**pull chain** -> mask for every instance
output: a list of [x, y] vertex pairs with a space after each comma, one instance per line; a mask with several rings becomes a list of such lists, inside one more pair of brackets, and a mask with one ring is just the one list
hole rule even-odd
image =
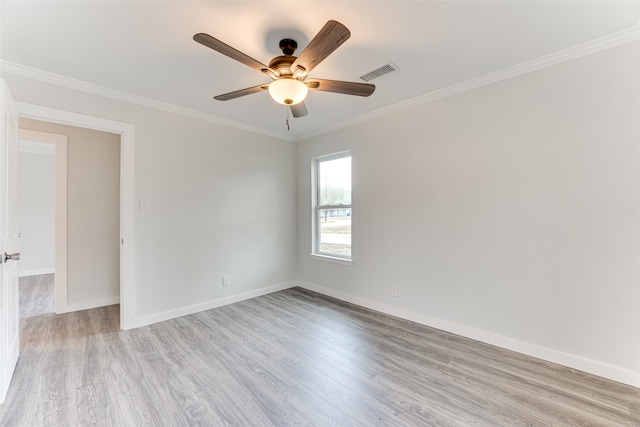
[[286, 118], [285, 122], [287, 129], [287, 131], [290, 131], [289, 119], [289, 115], [290, 107], [288, 106], [286, 106]]

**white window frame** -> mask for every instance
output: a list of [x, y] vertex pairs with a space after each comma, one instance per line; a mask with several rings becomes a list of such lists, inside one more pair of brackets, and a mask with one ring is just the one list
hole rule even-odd
[[[320, 234], [321, 230], [320, 225], [320, 212], [324, 209], [351, 209], [351, 218], [353, 218], [353, 211], [352, 204], [346, 205], [319, 205], [320, 189], [319, 168], [319, 164], [323, 162], [335, 160], [347, 157], [352, 157], [351, 151], [345, 151], [318, 157], [312, 159], [312, 250], [311, 257], [319, 260], [333, 262], [341, 264], [351, 265], [353, 254], [353, 243], [352, 246], [352, 252], [351, 256], [329, 253], [320, 251]], [[353, 238], [353, 231], [350, 236]]]

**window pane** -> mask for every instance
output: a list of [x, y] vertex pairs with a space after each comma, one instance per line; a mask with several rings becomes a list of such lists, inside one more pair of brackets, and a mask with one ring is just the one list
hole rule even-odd
[[351, 207], [344, 209], [320, 209], [318, 221], [320, 230], [319, 240], [319, 251], [323, 253], [351, 257]]
[[351, 205], [351, 156], [327, 161], [322, 161], [318, 163], [318, 171], [319, 193], [318, 205]]

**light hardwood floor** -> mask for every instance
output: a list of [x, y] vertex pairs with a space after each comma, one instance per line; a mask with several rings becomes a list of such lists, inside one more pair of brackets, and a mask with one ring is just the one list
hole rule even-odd
[[54, 288], [54, 274], [47, 274], [19, 278], [19, 291], [20, 319], [48, 313], [52, 313], [55, 311], [54, 298], [55, 289]]
[[0, 407], [1, 426], [183, 426], [340, 425], [457, 426], [577, 426], [640, 426], [640, 390], [341, 302], [297, 287], [247, 301], [129, 331], [118, 331], [118, 305], [60, 315], [45, 314], [22, 319], [22, 352], [6, 403]]

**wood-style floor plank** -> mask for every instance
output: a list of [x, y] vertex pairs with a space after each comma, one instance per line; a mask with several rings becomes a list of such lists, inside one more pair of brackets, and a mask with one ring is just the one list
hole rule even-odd
[[[357, 370], [359, 363], [351, 364], [341, 364], [345, 362], [342, 356], [332, 359], [310, 349], [314, 347], [312, 341], [301, 335], [294, 336], [291, 342], [282, 342], [279, 334], [262, 325], [269, 325], [268, 319], [254, 318], [252, 323], [247, 322], [252, 316], [241, 315], [241, 310], [234, 306], [225, 307], [238, 313], [231, 318], [237, 319], [234, 327], [242, 330], [242, 322], [254, 330], [244, 329], [243, 332], [250, 336], [252, 335], [261, 340], [270, 351], [278, 350], [276, 363], [282, 370], [294, 373], [295, 378], [319, 395], [361, 422], [372, 423], [381, 423], [388, 425], [410, 423], [414, 425], [421, 425], [427, 420], [432, 421], [433, 417], [425, 411], [416, 410], [405, 405], [405, 400], [395, 399], [399, 396], [389, 396], [386, 391], [376, 386], [367, 371]], [[277, 342], [278, 346], [269, 346], [273, 342]]]
[[[640, 426], [640, 390], [632, 387], [389, 316], [297, 288], [276, 293], [130, 331], [119, 331], [119, 306], [112, 306], [58, 315], [46, 311], [53, 305], [42, 296], [52, 276], [38, 276], [22, 287], [21, 355], [5, 404], [0, 406], [0, 426], [232, 426], [372, 426], [517, 426]], [[35, 301], [29, 301], [28, 293], [33, 290]]]
[[26, 318], [49, 313], [53, 313], [55, 309], [53, 296], [55, 291], [54, 288], [54, 274], [39, 275], [21, 278], [19, 282], [19, 292], [20, 318]]

